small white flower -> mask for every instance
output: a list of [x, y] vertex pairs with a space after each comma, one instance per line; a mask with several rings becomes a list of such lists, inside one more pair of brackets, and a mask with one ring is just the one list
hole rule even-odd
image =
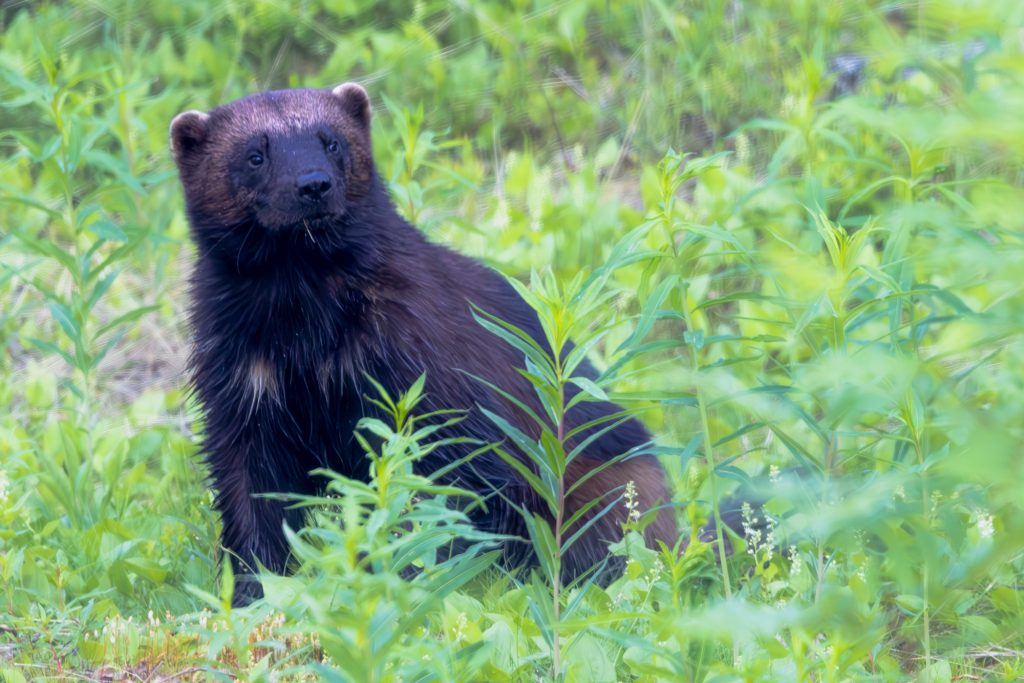
[[741, 506], [741, 513], [743, 520], [745, 526], [748, 523], [753, 520], [753, 513], [752, 508], [749, 502], [744, 501]]
[[778, 484], [780, 480], [780, 471], [777, 465], [771, 465], [769, 469], [769, 479], [772, 484]]
[[648, 588], [652, 587], [662, 575], [664, 571], [664, 565], [660, 557], [657, 557], [647, 577]]
[[983, 538], [992, 538], [994, 531], [994, 521], [993, 516], [989, 513], [982, 511], [978, 513], [976, 525], [979, 535]]
[[789, 549], [790, 569], [790, 575], [795, 576], [799, 575], [802, 569], [802, 559], [798, 552], [796, 545], [791, 545]]
[[741, 507], [742, 526], [747, 544], [747, 553], [756, 559], [759, 553], [764, 556], [758, 564], [768, 564], [773, 557], [776, 540], [774, 536], [775, 520], [765, 514], [764, 529], [757, 527], [760, 522], [760, 518], [754, 515], [753, 509], [748, 502], [744, 502]]
[[8, 496], [10, 481], [4, 471], [0, 468], [0, 503], [5, 502]]
[[781, 103], [780, 114], [782, 118], [789, 118], [795, 115], [798, 111], [800, 106], [797, 97], [791, 94], [786, 96]]
[[466, 636], [465, 629], [467, 625], [467, 618], [465, 613], [460, 613], [457, 619], [455, 627], [454, 640], [457, 643], [461, 642]]
[[751, 555], [755, 555], [761, 539], [761, 531], [755, 528], [758, 519], [754, 516], [752, 506], [747, 502], [743, 502], [741, 506], [741, 522], [745, 539], [747, 542], [747, 553]]
[[638, 496], [635, 483], [633, 480], [627, 482], [624, 493], [624, 500], [629, 522], [634, 523], [639, 522], [640, 516]]

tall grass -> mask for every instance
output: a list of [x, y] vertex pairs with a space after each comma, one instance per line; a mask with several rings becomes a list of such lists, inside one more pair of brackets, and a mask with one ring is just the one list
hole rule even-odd
[[[13, 680], [123, 672], [202, 678], [377, 680], [1018, 680], [1023, 674], [1021, 407], [1024, 403], [1024, 251], [1022, 6], [1012, 0], [960, 3], [680, 2], [440, 3], [235, 2], [154, 4], [68, 1], [8, 5], [0, 13], [0, 678]], [[488, 571], [490, 540], [469, 529], [448, 491], [411, 474], [411, 461], [433, 446], [415, 398], [380, 397], [393, 421], [366, 425], [385, 445], [366, 444], [376, 477], [368, 484], [332, 477], [307, 529], [291, 530], [300, 567], [292, 577], [268, 577], [268, 600], [241, 612], [226, 605], [230, 575], [217, 576], [216, 524], [193, 436], [199, 416], [187, 402], [181, 361], [188, 337], [182, 314], [190, 253], [183, 209], [166, 147], [172, 115], [269, 87], [328, 86], [349, 79], [364, 81], [375, 100], [375, 154], [400, 210], [429, 234], [510, 274], [546, 325], [550, 358], [495, 319], [480, 321], [521, 351], [545, 404], [537, 441], [509, 439], [536, 460], [536, 486], [553, 512], [528, 526], [542, 563], [534, 574]], [[575, 530], [564, 512], [566, 435], [560, 428], [569, 396], [608, 396], [644, 417], [673, 485], [673, 507], [690, 542], [684, 551], [647, 547], [632, 520], [612, 548], [625, 573], [610, 585], [561, 583], [559, 564]], [[580, 382], [560, 352], [571, 337], [602, 372], [597, 383]], [[749, 502], [735, 535], [721, 522], [737, 489]], [[473, 550], [448, 559], [437, 545], [457, 537]], [[714, 520], [714, 543], [697, 535]]]

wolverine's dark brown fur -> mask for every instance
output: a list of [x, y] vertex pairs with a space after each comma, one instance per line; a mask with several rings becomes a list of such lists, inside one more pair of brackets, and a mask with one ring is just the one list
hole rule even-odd
[[[351, 434], [359, 418], [373, 414], [366, 375], [374, 378], [395, 395], [427, 372], [425, 409], [470, 408], [467, 418], [442, 436], [465, 435], [488, 443], [503, 440], [500, 430], [475, 407], [484, 406], [534, 435], [537, 427], [516, 408], [470, 377], [475, 375], [502, 387], [541, 414], [536, 394], [515, 368], [523, 366], [523, 356], [484, 330], [471, 316], [472, 303], [544, 340], [536, 315], [500, 276], [476, 262], [428, 241], [397, 214], [374, 167], [370, 141], [370, 104], [364, 89], [348, 83], [331, 91], [295, 90], [256, 94], [205, 113], [187, 112], [175, 118], [170, 131], [197, 250], [191, 314], [196, 339], [191, 361], [195, 388], [205, 411], [204, 450], [217, 492], [216, 505], [223, 518], [223, 544], [241, 570], [258, 562], [274, 571], [284, 571], [289, 553], [281, 524], [301, 525], [299, 513], [255, 494], [270, 492], [315, 493], [319, 484], [307, 472], [326, 466], [350, 476], [367, 478], [366, 459]], [[472, 517], [479, 527], [523, 537], [523, 521], [507, 501], [541, 513], [544, 505], [515, 471], [494, 454], [485, 454], [449, 479], [485, 495], [502, 491]], [[636, 481], [641, 510], [669, 502], [662, 469], [654, 457], [642, 455], [620, 462], [593, 476], [567, 499], [568, 515], [593, 498], [618, 496], [627, 481]], [[650, 438], [638, 421], [629, 419], [594, 441], [568, 469], [570, 483], [616, 456], [646, 444]], [[619, 504], [570, 549], [566, 576], [576, 576], [604, 558], [608, 541], [619, 538], [626, 509]], [[569, 414], [569, 428], [621, 410], [608, 402], [581, 402]], [[663, 509], [648, 530], [651, 537], [674, 542], [676, 533], [672, 512]], [[438, 449], [420, 464], [428, 473], [466, 454], [461, 447]], [[528, 543], [508, 542], [506, 557], [512, 563], [532, 558]], [[242, 579], [235, 596], [240, 603], [260, 594], [257, 582]]]

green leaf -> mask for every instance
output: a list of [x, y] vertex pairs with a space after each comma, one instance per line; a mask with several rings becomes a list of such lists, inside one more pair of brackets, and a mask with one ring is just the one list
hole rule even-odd
[[96, 333], [97, 338], [117, 328], [133, 322], [145, 315], [159, 309], [159, 305], [148, 305], [134, 309], [114, 318], [99, 328]]
[[475, 320], [483, 327], [523, 353], [530, 360], [549, 383], [557, 384], [556, 374], [549, 355], [526, 333], [513, 325], [474, 307], [472, 314]]
[[785, 305], [785, 301], [779, 297], [763, 295], [757, 292], [736, 292], [706, 300], [695, 306], [693, 310], [696, 311], [737, 301], [758, 301], [775, 304], [781, 306]]
[[496, 424], [503, 433], [512, 440], [515, 445], [536, 464], [546, 466], [546, 459], [538, 442], [528, 436], [504, 418], [478, 404], [478, 409], [489, 419]]
[[563, 533], [570, 528], [594, 507], [604, 501], [605, 506], [595, 515], [586, 520], [579, 528], [575, 530], [569, 538], [563, 541], [561, 552], [564, 554], [591, 528], [607, 514], [622, 502], [624, 496], [620, 495], [605, 503], [604, 496], [594, 499], [583, 505], [577, 513], [573, 515], [563, 528]]
[[704, 334], [703, 330], [688, 331], [690, 330], [684, 332], [683, 338], [685, 343], [693, 347], [696, 351], [700, 351], [704, 345]]
[[574, 376], [569, 381], [578, 386], [588, 395], [597, 400], [604, 401], [609, 401], [608, 396], [603, 389], [590, 379], [580, 376]]
[[81, 332], [80, 328], [73, 318], [73, 314], [67, 306], [60, 302], [49, 302], [48, 308], [55, 319], [69, 338], [77, 343], [80, 339]]
[[544, 500], [552, 514], [556, 513], [557, 507], [556, 493], [536, 474], [524, 463], [518, 458], [499, 447], [495, 446], [494, 451], [501, 459], [515, 470], [530, 486], [532, 490]]
[[91, 222], [87, 228], [98, 237], [104, 240], [115, 242], [127, 242], [129, 238], [127, 234], [121, 227], [109, 220], [103, 219]]
[[549, 584], [553, 585], [556, 579], [560, 575], [561, 561], [561, 553], [555, 541], [552, 530], [547, 521], [538, 514], [528, 514], [524, 516], [529, 538], [533, 546], [533, 550], [544, 575]]
[[610, 654], [614, 652], [609, 643], [585, 631], [572, 639], [566, 649], [564, 667], [566, 681], [614, 681], [619, 680], [616, 670], [614, 661]]
[[37, 348], [45, 352], [60, 356], [71, 367], [75, 367], [74, 357], [66, 352], [60, 349], [53, 343], [28, 336], [27, 341]]
[[[30, 196], [24, 195], [7, 194], [6, 192], [0, 195], [0, 202], [6, 202], [24, 205], [36, 209], [45, 213], [52, 219], [62, 219], [62, 212], [45, 204], [37, 200]], [[20, 238], [23, 236], [15, 232], [15, 236]]]
[[68, 272], [73, 273], [77, 272], [77, 264], [72, 255], [64, 251], [54, 244], [22, 232], [14, 232], [13, 235], [17, 239], [34, 253], [53, 259], [62, 265]]
[[668, 276], [661, 282], [644, 303], [641, 311], [640, 318], [635, 329], [632, 334], [617, 347], [616, 353], [635, 345], [647, 336], [657, 318], [657, 314], [664, 302], [678, 283], [678, 278], [674, 276]]
[[755, 422], [746, 425], [734, 431], [728, 435], [717, 440], [712, 446], [716, 447], [723, 445], [748, 433], [764, 427], [766, 423], [760, 422]]
[[939, 659], [932, 662], [920, 670], [915, 679], [920, 683], [951, 683], [952, 679], [952, 669], [950, 663], [947, 659]]

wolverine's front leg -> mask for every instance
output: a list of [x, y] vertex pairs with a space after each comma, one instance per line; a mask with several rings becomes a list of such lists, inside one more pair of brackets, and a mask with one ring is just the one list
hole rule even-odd
[[229, 455], [209, 453], [216, 495], [215, 505], [222, 518], [221, 542], [225, 552], [229, 555], [235, 577], [234, 606], [244, 605], [262, 596], [262, 590], [256, 575], [260, 567], [276, 573], [283, 573], [287, 567], [290, 550], [282, 528], [284, 523], [297, 530], [303, 523], [302, 510], [289, 509], [289, 502], [266, 497], [262, 494], [310, 493], [308, 477], [295, 472], [285, 472], [274, 462], [272, 454], [246, 449], [248, 453], [235, 452]]

